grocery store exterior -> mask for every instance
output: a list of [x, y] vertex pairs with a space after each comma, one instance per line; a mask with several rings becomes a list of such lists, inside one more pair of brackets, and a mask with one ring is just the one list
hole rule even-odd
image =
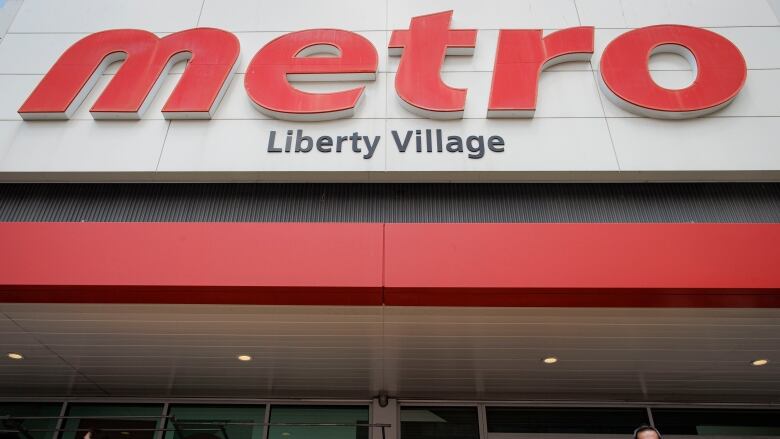
[[667, 436], [780, 437], [780, 0], [435, 0], [260, 1], [256, 0], [0, 0], [0, 439], [76, 439], [96, 427], [113, 439], [516, 439], [536, 437], [628, 437], [639, 423], [655, 424]]

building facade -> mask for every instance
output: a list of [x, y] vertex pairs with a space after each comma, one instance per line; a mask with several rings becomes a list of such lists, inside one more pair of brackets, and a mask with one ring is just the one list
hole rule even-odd
[[263, 2], [254, 0], [0, 0], [0, 373], [0, 437], [10, 439], [103, 439], [491, 439], [627, 437], [641, 424], [653, 424], [668, 436], [780, 437], [780, 3], [776, 0], [533, 0], [447, 1], [365, 0]]

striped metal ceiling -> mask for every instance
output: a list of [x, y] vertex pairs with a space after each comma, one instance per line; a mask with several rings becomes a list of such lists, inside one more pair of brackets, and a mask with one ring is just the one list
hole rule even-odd
[[[383, 390], [400, 398], [505, 400], [583, 400], [654, 402], [780, 403], [780, 309], [619, 309], [348, 307], [280, 307], [188, 305], [45, 305], [1, 304], [0, 309], [0, 352], [23, 352], [24, 361], [0, 357], [0, 396], [224, 397], [229, 398], [370, 398]], [[750, 366], [751, 360], [769, 357], [770, 363], [763, 367]], [[541, 359], [550, 356], [558, 357], [558, 363], [546, 366]], [[249, 363], [236, 360], [239, 353], [253, 356]]]

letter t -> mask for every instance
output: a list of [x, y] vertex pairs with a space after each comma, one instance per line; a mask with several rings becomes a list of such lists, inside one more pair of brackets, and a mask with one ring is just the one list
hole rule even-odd
[[394, 56], [402, 55], [395, 81], [396, 91], [407, 109], [423, 116], [438, 119], [462, 119], [465, 106], [466, 90], [453, 88], [443, 83], [440, 76], [441, 67], [446, 55], [472, 55], [476, 42], [477, 31], [472, 29], [449, 30], [453, 10], [428, 15], [413, 17], [408, 30], [393, 30], [389, 44], [389, 55]]

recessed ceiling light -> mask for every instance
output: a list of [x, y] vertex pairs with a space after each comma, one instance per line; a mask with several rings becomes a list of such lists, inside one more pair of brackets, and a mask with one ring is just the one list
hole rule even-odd
[[558, 358], [557, 357], [549, 356], [551, 357], [547, 357], [542, 360], [543, 362], [544, 363], [549, 365], [554, 364], [558, 362]]
[[754, 366], [763, 366], [769, 363], [769, 360], [765, 359], [757, 359], [755, 360], [750, 363]]
[[20, 360], [24, 359], [24, 357], [21, 353], [11, 352], [6, 355], [11, 359], [16, 360]]
[[237, 358], [238, 360], [246, 362], [252, 360], [252, 357], [249, 355], [238, 355]]

